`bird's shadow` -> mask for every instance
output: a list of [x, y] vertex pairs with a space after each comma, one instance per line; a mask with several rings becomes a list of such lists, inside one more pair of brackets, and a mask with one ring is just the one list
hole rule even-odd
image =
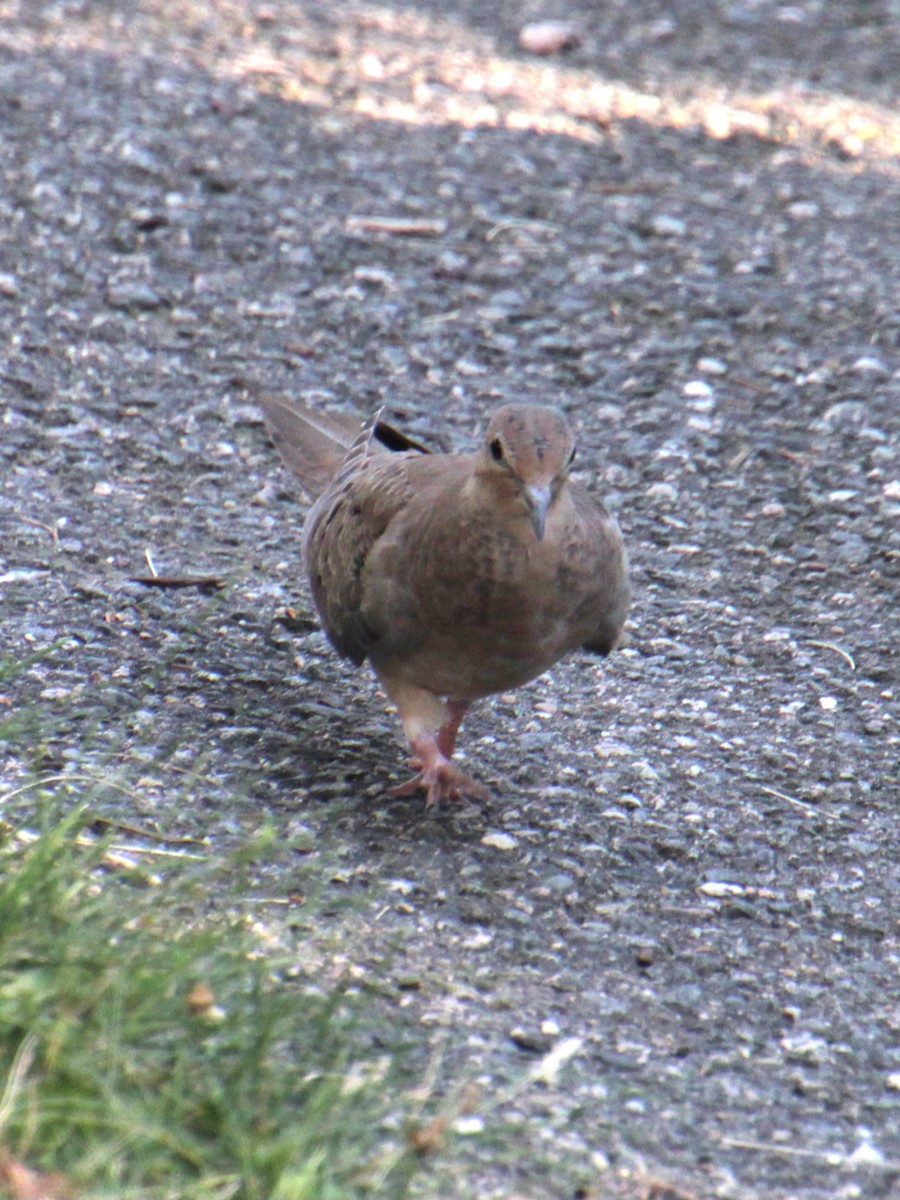
[[276, 686], [270, 694], [265, 721], [258, 721], [254, 751], [256, 784], [264, 783], [274, 810], [327, 821], [332, 828], [355, 832], [361, 837], [395, 837], [439, 844], [471, 842], [480, 838], [491, 819], [498, 795], [484, 802], [454, 801], [428, 808], [423, 791], [399, 797], [391, 792], [411, 776], [406, 753], [397, 734], [396, 715], [385, 710], [375, 691], [348, 697], [344, 703], [323, 703], [321, 698], [298, 694], [295, 688]]

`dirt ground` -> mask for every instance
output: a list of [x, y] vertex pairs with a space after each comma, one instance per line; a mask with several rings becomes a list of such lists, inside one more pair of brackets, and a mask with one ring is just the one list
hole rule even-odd
[[[898, 577], [900, 570], [900, 8], [889, 0], [745, 0], [381, 3], [0, 0], [0, 645], [13, 670], [0, 683], [8, 733], [0, 768], [5, 790], [44, 774], [79, 781], [106, 813], [159, 830], [201, 834], [218, 850], [268, 818], [304, 874], [360, 903], [332, 921], [345, 963], [383, 985], [386, 1019], [452, 1084], [476, 1080], [483, 1106], [418, 1193], [429, 1198], [726, 1197], [759, 1200], [890, 1197], [900, 1185], [900, 950], [898, 946]], [[364, 414], [382, 404], [416, 436], [453, 449], [472, 444], [493, 406], [521, 398], [561, 404], [578, 430], [581, 472], [617, 513], [631, 554], [635, 601], [627, 646], [605, 662], [575, 657], [532, 685], [479, 707], [462, 733], [464, 760], [495, 796], [486, 812], [437, 814], [386, 793], [407, 772], [395, 720], [367, 675], [340, 664], [319, 633], [298, 562], [303, 500], [279, 464], [250, 397], [253, 386]], [[579, 22], [584, 39], [566, 55], [544, 60], [517, 48], [519, 27], [547, 14]], [[259, 894], [286, 900], [301, 877], [283, 860], [259, 864]], [[214, 576], [221, 590], [147, 588], [148, 555], [160, 576]], [[420, 222], [418, 234], [373, 228], [368, 217]]]

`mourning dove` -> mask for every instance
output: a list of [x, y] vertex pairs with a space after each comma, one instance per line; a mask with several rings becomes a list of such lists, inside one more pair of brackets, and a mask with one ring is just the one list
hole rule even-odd
[[524, 685], [578, 646], [605, 656], [618, 641], [630, 602], [625, 551], [617, 524], [598, 500], [568, 474], [574, 455], [573, 434], [564, 413], [553, 407], [510, 404], [493, 413], [479, 451], [457, 455], [431, 454], [376, 417], [354, 439], [345, 422], [281, 400], [258, 399], [283, 458], [310, 494], [320, 493], [305, 522], [303, 547], [313, 598], [329, 640], [341, 655], [359, 666], [367, 659], [399, 713], [417, 774], [394, 794], [426, 790], [428, 806], [467, 796], [487, 799], [486, 789], [451, 762], [460, 722], [475, 699]]

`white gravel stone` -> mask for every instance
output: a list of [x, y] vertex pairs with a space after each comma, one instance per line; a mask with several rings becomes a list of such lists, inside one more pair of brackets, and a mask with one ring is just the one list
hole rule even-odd
[[518, 844], [516, 838], [508, 834], [501, 832], [489, 832], [482, 837], [481, 844], [502, 850], [510, 850], [515, 848]]

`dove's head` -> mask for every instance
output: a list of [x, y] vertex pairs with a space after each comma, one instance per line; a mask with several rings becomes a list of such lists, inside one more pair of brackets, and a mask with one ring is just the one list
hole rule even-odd
[[497, 488], [498, 500], [508, 497], [523, 505], [531, 520], [537, 539], [542, 541], [548, 512], [566, 479], [575, 452], [572, 430], [564, 414], [554, 407], [531, 405], [507, 405], [493, 413], [487, 429], [477, 474]]

